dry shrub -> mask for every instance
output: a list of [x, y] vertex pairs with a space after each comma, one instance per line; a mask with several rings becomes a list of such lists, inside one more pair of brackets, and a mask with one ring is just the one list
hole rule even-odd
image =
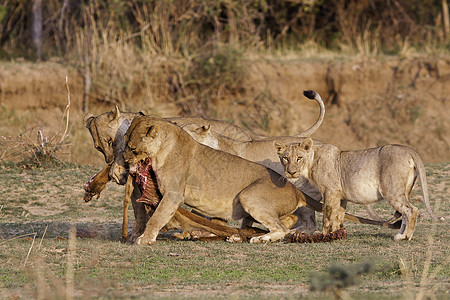
[[411, 1], [361, 0], [336, 0], [331, 1], [335, 15], [338, 30], [337, 41], [341, 49], [355, 49], [360, 55], [367, 56], [375, 55], [380, 52], [406, 55], [410, 53], [413, 47], [422, 49], [439, 43], [444, 46], [449, 41], [443, 35], [440, 21], [436, 21], [441, 17], [441, 1]]
[[53, 167], [62, 164], [62, 158], [70, 156], [69, 145], [66, 140], [69, 134], [69, 126], [71, 99], [68, 81], [68, 77], [66, 77], [66, 83], [68, 99], [68, 103], [60, 119], [60, 123], [58, 132], [52, 136], [48, 136], [44, 133], [44, 129], [42, 125], [36, 125], [24, 131], [16, 137], [4, 136], [0, 136], [0, 161], [5, 162], [17, 162], [21, 166], [32, 168], [35, 167]]
[[[60, 165], [62, 163], [62, 159], [70, 155], [68, 147], [69, 145], [62, 141], [58, 140], [56, 136], [50, 137], [45, 136], [41, 127], [37, 126], [27, 130], [16, 137], [10, 137], [0, 136], [0, 143], [1, 161], [5, 162], [9, 161], [16, 162], [21, 166], [32, 168], [35, 167], [51, 167]], [[36, 139], [33, 138], [34, 135]]]

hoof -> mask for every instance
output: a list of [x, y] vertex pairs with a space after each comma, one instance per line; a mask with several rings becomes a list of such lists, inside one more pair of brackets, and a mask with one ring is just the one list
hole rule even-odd
[[299, 232], [304, 232], [304, 233], [312, 235], [313, 234], [316, 232], [317, 232], [317, 227], [311, 227], [299, 226], [294, 228], [290, 231], [292, 232], [292, 230]]

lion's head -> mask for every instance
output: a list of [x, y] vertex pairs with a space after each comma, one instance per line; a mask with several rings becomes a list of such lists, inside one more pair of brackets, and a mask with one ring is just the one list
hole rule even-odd
[[111, 164], [114, 160], [115, 153], [122, 151], [125, 145], [123, 137], [130, 123], [128, 119], [123, 117], [117, 106], [111, 111], [100, 115], [96, 117], [90, 114], [86, 115], [84, 119], [85, 125], [89, 130], [93, 139], [95, 148], [104, 155], [105, 161], [107, 164]]
[[194, 123], [189, 123], [182, 126], [180, 127], [184, 130], [192, 137], [198, 142], [202, 144], [210, 147], [216, 149], [218, 149], [218, 139], [215, 133], [212, 132], [211, 129], [212, 126], [209, 124], [202, 126], [200, 126]]
[[286, 178], [291, 182], [295, 182], [302, 176], [309, 179], [309, 171], [312, 164], [314, 156], [313, 141], [311, 138], [306, 138], [303, 142], [299, 143], [294, 143], [286, 145], [280, 141], [276, 140], [274, 142], [274, 147], [277, 153], [284, 168]]

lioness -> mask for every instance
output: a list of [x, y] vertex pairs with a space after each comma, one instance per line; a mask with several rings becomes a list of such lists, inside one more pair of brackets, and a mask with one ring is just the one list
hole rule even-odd
[[[291, 214], [300, 206], [307, 206], [320, 211], [322, 207], [320, 203], [305, 195], [273, 170], [230, 154], [207, 147], [197, 142], [187, 133], [179, 127], [165, 120], [142, 116], [138, 116], [133, 121], [125, 137], [126, 147], [123, 155], [125, 163], [129, 166], [130, 173], [137, 173], [138, 165], [145, 161], [151, 161], [151, 167], [156, 175], [158, 187], [163, 197], [149, 221], [143, 234], [137, 239], [136, 244], [149, 244], [154, 243], [161, 228], [169, 222], [180, 206], [184, 203], [194, 208], [202, 214], [227, 220], [245, 218], [250, 217], [262, 224], [268, 229], [269, 233], [251, 238], [250, 243], [257, 243], [281, 240], [290, 230], [283, 224], [283, 220], [291, 218]], [[116, 176], [123, 180], [129, 176], [125, 168], [123, 173]], [[116, 172], [115, 163], [112, 168]]]
[[324, 198], [323, 229], [324, 234], [338, 230], [343, 224], [343, 215], [347, 201], [362, 204], [372, 204], [382, 199], [386, 199], [402, 216], [402, 222], [399, 232], [394, 236], [394, 240], [410, 240], [413, 235], [418, 213], [418, 209], [409, 202], [411, 191], [418, 175], [421, 184], [424, 201], [428, 212], [433, 219], [438, 220], [431, 209], [424, 165], [419, 155], [409, 147], [398, 145], [387, 145], [380, 147], [355, 151], [342, 151], [337, 147], [330, 144], [315, 144], [311, 138], [306, 138], [303, 142], [286, 145], [281, 141], [274, 141], [274, 147], [285, 170], [286, 178], [292, 183], [302, 177], [306, 178], [319, 189]]
[[[92, 136], [95, 148], [103, 154], [107, 164], [111, 164], [115, 156], [123, 151], [124, 143], [124, 135], [130, 124], [136, 115], [135, 113], [121, 112], [116, 106], [112, 111], [95, 117], [89, 114], [85, 116], [85, 124]], [[209, 119], [186, 117], [167, 118], [176, 124], [182, 125], [188, 123], [194, 123], [202, 126], [206, 124], [213, 124], [216, 133], [241, 141], [248, 141], [256, 139], [262, 139], [266, 137], [256, 135], [249, 131], [223, 121], [211, 120]], [[136, 221], [133, 228], [132, 240], [141, 233], [148, 219], [148, 216], [144, 208], [143, 204], [135, 202], [140, 196], [139, 191], [130, 182], [127, 187], [133, 187], [133, 195], [127, 188], [124, 204], [125, 208], [130, 200], [127, 195], [131, 195], [131, 200], [135, 215]], [[321, 96], [312, 98], [320, 104], [320, 114], [318, 119], [315, 124], [305, 131], [295, 136], [307, 136], [316, 131], [323, 121], [325, 110]], [[299, 216], [303, 223], [303, 227], [312, 230], [317, 227], [314, 214], [311, 210], [307, 209], [306, 214]], [[127, 233], [125, 233], [127, 226], [126, 216], [124, 215], [123, 239], [127, 239]]]

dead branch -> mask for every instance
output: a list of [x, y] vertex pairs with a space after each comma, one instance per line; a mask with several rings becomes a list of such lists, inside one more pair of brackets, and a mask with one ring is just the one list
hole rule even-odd
[[68, 82], [68, 76], [66, 76], [66, 83], [67, 91], [68, 103], [65, 109], [63, 115], [63, 119], [65, 115], [66, 117], [66, 124], [64, 132], [61, 138], [59, 143], [62, 144], [64, 140], [68, 135], [69, 119], [70, 110], [69, 109], [71, 104], [70, 89]]

